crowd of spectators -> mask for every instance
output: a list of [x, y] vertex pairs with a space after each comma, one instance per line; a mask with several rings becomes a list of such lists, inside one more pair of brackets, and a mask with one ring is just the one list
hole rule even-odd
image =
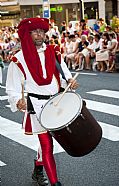
[[4, 62], [10, 62], [11, 58], [15, 53], [21, 49], [20, 40], [18, 36], [17, 29], [17, 27], [4, 27], [0, 29], [0, 55], [2, 58]]
[[[51, 22], [49, 27], [49, 31], [46, 33], [46, 37], [45, 42], [47, 44], [58, 45], [61, 53], [69, 69], [72, 69], [76, 71], [84, 70], [103, 71], [111, 72], [115, 70], [115, 60], [116, 54], [119, 50], [119, 28], [112, 30], [111, 26], [106, 24], [103, 19], [98, 19], [100, 20], [96, 21], [92, 28], [88, 27], [87, 24], [86, 20], [82, 20], [78, 23], [75, 24], [75, 27], [73, 27], [71, 22], [70, 21], [67, 27], [65, 20], [61, 24], [61, 28], [57, 27], [54, 22]], [[15, 53], [21, 49], [20, 41], [18, 35], [17, 31], [17, 27], [5, 27], [0, 30], [0, 55], [2, 58], [4, 62], [10, 62], [12, 57]]]

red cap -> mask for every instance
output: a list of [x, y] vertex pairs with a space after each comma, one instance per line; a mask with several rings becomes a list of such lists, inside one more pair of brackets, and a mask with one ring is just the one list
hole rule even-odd
[[45, 31], [46, 33], [49, 29], [49, 20], [46, 18], [40, 18], [37, 17], [33, 18], [27, 18], [21, 21], [19, 25], [18, 26], [18, 32], [20, 39], [22, 39], [24, 35], [26, 32], [26, 31], [29, 32], [37, 29], [41, 29]]

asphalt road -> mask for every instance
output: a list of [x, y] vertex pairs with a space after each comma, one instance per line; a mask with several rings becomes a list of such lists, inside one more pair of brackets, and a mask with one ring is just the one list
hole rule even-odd
[[[64, 186], [119, 186], [119, 112], [118, 108], [119, 104], [119, 73], [101, 73], [97, 72], [95, 73], [86, 71], [82, 71], [77, 79], [80, 85], [77, 91], [83, 99], [85, 99], [90, 111], [97, 121], [104, 123], [103, 133], [103, 137], [100, 142], [96, 149], [87, 155], [82, 157], [75, 158], [70, 156], [65, 152], [59, 152], [54, 155], [56, 160], [58, 175], [59, 179]], [[1, 133], [1, 157], [0, 159], [3, 164], [0, 165], [1, 171], [1, 186], [35, 186], [36, 184], [31, 180], [31, 175], [33, 168], [33, 160], [36, 156], [36, 151], [15, 141], [15, 136], [13, 141], [7, 136], [6, 136]], [[16, 125], [21, 125], [22, 119], [23, 114], [18, 112], [14, 113], [11, 112], [9, 107], [5, 106], [10, 104], [6, 101], [8, 100], [3, 98], [6, 96], [4, 85], [5, 86], [7, 68], [7, 66], [3, 73], [3, 84], [0, 88], [0, 117], [12, 121], [14, 121]], [[12, 126], [8, 133], [12, 132]], [[107, 90], [106, 94], [104, 94], [104, 90]], [[5, 131], [9, 130], [6, 126]], [[1, 123], [2, 127], [5, 123]]]

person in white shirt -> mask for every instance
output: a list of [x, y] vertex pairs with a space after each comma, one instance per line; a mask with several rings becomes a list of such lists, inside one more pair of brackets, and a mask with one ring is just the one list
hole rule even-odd
[[[21, 21], [18, 27], [18, 32], [21, 42], [22, 50], [15, 54], [9, 66], [8, 71], [6, 85], [6, 91], [9, 97], [9, 103], [10, 101], [12, 111], [14, 112], [18, 110], [20, 111], [25, 110], [25, 113], [23, 125], [26, 134], [34, 134], [34, 133], [38, 134], [40, 145], [38, 153], [38, 157], [35, 161], [35, 165], [34, 170], [32, 174], [32, 179], [37, 181], [38, 185], [48, 185], [48, 181], [43, 174], [43, 165], [44, 167], [50, 182], [51, 186], [61, 186], [61, 184], [58, 180], [55, 161], [53, 154], [53, 143], [52, 138], [49, 132], [42, 126], [38, 120], [41, 111], [44, 105], [51, 97], [59, 92], [62, 81], [62, 77], [56, 67], [56, 59], [55, 52], [53, 46], [47, 45], [44, 42], [45, 36], [45, 32], [47, 32], [49, 28], [49, 20], [44, 18], [29, 18]], [[72, 76], [66, 65], [60, 55], [59, 58], [59, 63], [60, 63], [68, 83], [71, 83], [71, 88], [77, 88], [78, 85], [76, 81], [72, 79]], [[23, 97], [23, 88], [24, 78], [25, 80], [25, 90], [28, 94], [27, 99], [27, 105], [25, 100]]]
[[50, 40], [54, 34], [55, 36], [55, 30], [52, 24], [50, 22], [49, 27], [49, 29], [47, 33], [47, 34], [49, 38]]
[[69, 69], [74, 68], [75, 58], [75, 51], [74, 53], [76, 46], [77, 48], [77, 42], [75, 36], [76, 35], [72, 35], [68, 36], [68, 41], [66, 43], [66, 47], [65, 45], [66, 49], [66, 55], [65, 53], [66, 61], [66, 62], [68, 66]]
[[100, 68], [99, 66], [101, 72], [107, 70], [108, 68], [107, 63], [108, 65], [109, 57], [109, 52], [108, 47], [112, 46], [111, 45], [111, 43], [108, 32], [104, 32], [102, 36], [102, 44], [101, 49], [97, 52], [96, 53], [96, 60], [99, 64]]
[[102, 43], [102, 39], [101, 39], [99, 34], [95, 34], [95, 36], [90, 36], [88, 37], [89, 43], [89, 44], [87, 48], [89, 52], [90, 56], [89, 54], [90, 58], [91, 59], [93, 60], [91, 62], [92, 68], [95, 72], [96, 70], [96, 66], [98, 65], [98, 61], [97, 63], [95, 59], [96, 55], [96, 51], [97, 52], [101, 49]]
[[111, 47], [110, 45], [107, 49], [109, 50], [109, 60], [107, 64], [108, 67], [107, 72], [113, 72], [115, 64], [116, 57], [116, 53], [118, 46], [118, 42], [116, 38], [116, 34], [114, 32], [110, 32], [109, 35], [111, 43]]
[[67, 29], [67, 33], [68, 31], [70, 35], [74, 35], [74, 30], [72, 26], [72, 23], [69, 22]]

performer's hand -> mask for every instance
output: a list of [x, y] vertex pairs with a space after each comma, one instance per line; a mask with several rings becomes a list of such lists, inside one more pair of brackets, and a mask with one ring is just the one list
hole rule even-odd
[[78, 88], [79, 84], [78, 85], [77, 80], [75, 80], [72, 78], [73, 79], [69, 79], [68, 82], [68, 83], [72, 83], [71, 84], [70, 88], [73, 89], [74, 89]]
[[17, 107], [19, 111], [27, 110], [26, 109], [26, 100], [24, 99], [20, 99], [17, 103]]

